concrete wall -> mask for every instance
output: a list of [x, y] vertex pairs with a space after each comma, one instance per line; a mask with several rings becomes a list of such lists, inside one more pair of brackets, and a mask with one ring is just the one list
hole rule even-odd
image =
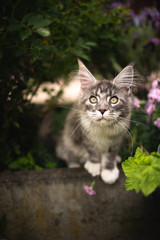
[[99, 179], [95, 185], [96, 195], [92, 196], [87, 195], [83, 189], [83, 185], [92, 183], [92, 179], [86, 171], [81, 169], [55, 169], [51, 170], [34, 171], [18, 172], [8, 172], [0, 174], [0, 219], [6, 212], [7, 216], [7, 226], [3, 235], [10, 240], [97, 240], [101, 239], [110, 240], [142, 240], [159, 239], [160, 233], [160, 197], [158, 192], [147, 198], [144, 197], [140, 194], [137, 195], [134, 191], [127, 192], [124, 188], [125, 178], [121, 170], [120, 178], [116, 184], [110, 186], [105, 184]]

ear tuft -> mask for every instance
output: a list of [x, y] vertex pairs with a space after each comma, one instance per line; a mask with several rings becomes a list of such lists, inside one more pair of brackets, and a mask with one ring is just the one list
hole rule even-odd
[[123, 69], [117, 76], [113, 81], [114, 85], [115, 85], [119, 88], [127, 88], [131, 87], [133, 83], [134, 73], [133, 66], [131, 65], [129, 65]]
[[81, 87], [82, 92], [84, 92], [88, 89], [93, 85], [96, 83], [96, 79], [94, 77], [90, 72], [80, 60], [78, 59], [79, 70], [78, 73], [78, 78], [80, 79]]

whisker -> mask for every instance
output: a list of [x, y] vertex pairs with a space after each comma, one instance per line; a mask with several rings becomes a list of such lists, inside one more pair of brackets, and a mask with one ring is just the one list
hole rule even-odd
[[65, 106], [61, 106], [59, 107], [64, 108], [75, 111], [76, 112], [82, 113], [84, 111], [80, 110], [70, 107]]
[[128, 118], [120, 117], [117, 118], [120, 119], [125, 120], [126, 119], [130, 121], [131, 122], [137, 123], [142, 125], [146, 127], [147, 127], [147, 125], [142, 123], [138, 121], [133, 120]]
[[119, 121], [115, 118], [115, 119], [117, 122], [117, 124], [118, 122], [125, 131], [126, 129], [126, 131], [130, 137], [131, 141], [132, 148], [131, 155], [133, 154], [133, 138], [131, 134], [127, 128]]
[[[80, 123], [76, 126], [78, 127], [75, 127], [67, 141], [66, 144], [67, 145], [70, 140], [75, 132], [81, 125], [81, 123]], [[79, 118], [76, 122], [79, 120], [80, 120]]]
[[66, 120], [72, 119], [73, 118], [79, 115], [77, 114], [79, 113], [73, 113], [75, 114], [71, 114], [66, 117]]

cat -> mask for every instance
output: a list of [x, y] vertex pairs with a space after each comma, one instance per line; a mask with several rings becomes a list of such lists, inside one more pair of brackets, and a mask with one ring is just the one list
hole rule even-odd
[[65, 125], [56, 148], [58, 157], [66, 161], [69, 167], [78, 167], [83, 164], [85, 169], [93, 176], [100, 175], [102, 179], [105, 183], [112, 184], [119, 178], [119, 170], [116, 164], [121, 161], [121, 160], [118, 154], [119, 149], [122, 143], [123, 135], [127, 132], [130, 125], [130, 120], [133, 103], [133, 97], [131, 89], [134, 84], [134, 72], [133, 65], [129, 65], [122, 70], [113, 80], [97, 80], [82, 62], [78, 59], [79, 70], [76, 76], [80, 81], [81, 86], [79, 98], [70, 112], [66, 120]]

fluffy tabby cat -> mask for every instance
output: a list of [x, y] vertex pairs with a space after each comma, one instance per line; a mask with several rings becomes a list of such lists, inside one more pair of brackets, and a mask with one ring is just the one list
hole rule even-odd
[[131, 113], [133, 102], [133, 97], [131, 91], [131, 87], [133, 86], [134, 74], [133, 66], [129, 65], [122, 70], [113, 80], [105, 80], [99, 81], [94, 77], [80, 60], [78, 60], [79, 68], [77, 76], [79, 78], [81, 85], [81, 89], [79, 98], [70, 112], [66, 121], [65, 126], [59, 141], [57, 148], [57, 153], [59, 157], [67, 161], [69, 167], [77, 167], [81, 164], [84, 164], [85, 169], [93, 176], [100, 175], [103, 181], [109, 184], [115, 183], [119, 176], [119, 170], [116, 163], [120, 161], [118, 154], [118, 151], [121, 145], [123, 136], [129, 127]]

